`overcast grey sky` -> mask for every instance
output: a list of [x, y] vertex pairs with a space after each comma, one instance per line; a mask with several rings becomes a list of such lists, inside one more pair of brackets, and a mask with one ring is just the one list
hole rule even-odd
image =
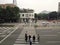
[[[34, 9], [36, 13], [37, 11], [37, 13], [42, 11], [44, 11], [42, 10], [53, 11], [58, 11], [58, 2], [60, 2], [60, 0], [17, 0], [17, 6], [21, 8], [25, 8]], [[8, 3], [12, 3], [13, 0], [0, 0], [0, 4], [5, 3], [3, 4]]]

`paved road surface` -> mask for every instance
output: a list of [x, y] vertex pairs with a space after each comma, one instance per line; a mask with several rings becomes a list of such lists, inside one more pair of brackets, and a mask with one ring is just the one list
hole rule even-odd
[[22, 27], [21, 29], [19, 25], [19, 28], [14, 31], [8, 38], [4, 38], [6, 39], [1, 43], [0, 44], [1, 45], [12, 45], [16, 42], [15, 41], [20, 34], [22, 30]]
[[55, 29], [57, 28], [53, 29], [55, 28], [46, 28], [42, 29], [44, 28], [37, 29], [39, 28], [34, 28], [34, 26], [32, 26], [26, 25], [28, 26], [23, 26], [21, 30], [20, 25], [19, 27], [16, 31], [11, 34], [8, 38], [1, 43], [0, 44], [1, 45], [29, 45], [29, 42], [26, 43], [24, 39], [24, 35], [27, 30], [28, 35], [32, 35], [31, 36], [35, 35], [37, 38], [37, 34], [41, 35], [40, 36], [40, 42], [38, 44], [37, 39], [35, 43], [36, 44], [31, 44], [34, 45], [60, 45], [60, 29]]
[[[29, 45], [29, 41], [27, 42], [25, 42], [25, 38], [24, 37], [27, 30], [28, 37], [30, 34], [33, 38], [33, 34], [34, 35], [37, 37], [35, 30], [35, 28], [31, 26], [24, 26], [23, 30], [19, 36], [16, 40], [14, 45]], [[38, 44], [37, 40], [36, 38], [36, 42], [31, 45], [39, 45], [39, 42]]]
[[36, 29], [36, 33], [40, 34], [40, 45], [60, 45], [60, 29]]

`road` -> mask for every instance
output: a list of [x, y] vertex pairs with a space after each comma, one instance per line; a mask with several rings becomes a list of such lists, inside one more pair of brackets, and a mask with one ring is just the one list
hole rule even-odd
[[[40, 27], [40, 28], [36, 28], [36, 27], [34, 27], [34, 25], [31, 24], [31, 25], [28, 24], [20, 25], [20, 26], [18, 26], [18, 28], [13, 33], [10, 32], [12, 34], [6, 38], [2, 43], [0, 43], [0, 45], [29, 45], [29, 41], [26, 43], [24, 39], [24, 35], [27, 30], [28, 33], [27, 34], [32, 36], [35, 35], [36, 37], [37, 38], [37, 34], [39, 34], [40, 35], [40, 42], [37, 42], [37, 39], [36, 40], [35, 44], [34, 43], [32, 45], [60, 45], [60, 28], [49, 28], [49, 27]], [[20, 28], [22, 26], [22, 28]], [[31, 26], [32, 25], [32, 26]]]
[[60, 45], [60, 29], [36, 29], [36, 33], [40, 35], [40, 45]]

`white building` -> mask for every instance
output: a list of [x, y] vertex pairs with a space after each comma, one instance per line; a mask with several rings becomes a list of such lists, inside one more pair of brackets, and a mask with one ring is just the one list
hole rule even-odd
[[30, 9], [21, 9], [20, 12], [20, 16], [21, 22], [32, 22], [34, 18], [34, 10]]

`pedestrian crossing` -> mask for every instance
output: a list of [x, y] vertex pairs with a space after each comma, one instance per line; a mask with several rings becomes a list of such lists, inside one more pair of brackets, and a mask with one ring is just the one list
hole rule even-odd
[[13, 31], [14, 27], [0, 27], [0, 42], [2, 40], [9, 34]]
[[[25, 38], [25, 34], [27, 30], [27, 34], [32, 36], [35, 35], [37, 37], [35, 30], [34, 27], [24, 27], [24, 28], [19, 36], [16, 40], [14, 45], [29, 45], [29, 39], [26, 43]], [[32, 45], [38, 45], [39, 41], [38, 43], [37, 38], [36, 39], [35, 42], [32, 42]]]
[[[14, 42], [17, 44], [29, 44], [29, 41], [26, 42], [24, 39], [18, 39]], [[34, 43], [38, 43], [37, 39], [35, 42], [31, 42], [34, 44]]]
[[[18, 39], [20, 40], [16, 40], [14, 45], [29, 45], [29, 41], [26, 42], [24, 39]], [[32, 45], [40, 43], [36, 41], [31, 43], [34, 44]]]

